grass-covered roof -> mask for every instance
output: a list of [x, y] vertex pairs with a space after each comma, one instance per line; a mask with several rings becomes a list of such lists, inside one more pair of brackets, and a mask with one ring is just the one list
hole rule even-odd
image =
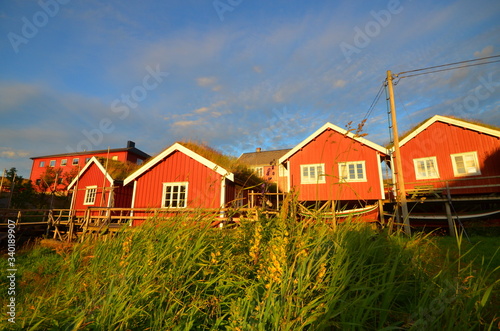
[[109, 159], [102, 157], [97, 157], [97, 159], [106, 170], [109, 175], [115, 180], [123, 180], [129, 175], [140, 167], [140, 165], [127, 161], [125, 162]]
[[257, 185], [264, 182], [264, 179], [257, 176], [253, 170], [249, 168], [246, 164], [240, 161], [235, 157], [226, 155], [211, 147], [203, 143], [191, 141], [185, 141], [183, 142], [177, 142], [180, 144], [194, 152], [234, 174], [235, 180], [241, 184], [252, 185]]

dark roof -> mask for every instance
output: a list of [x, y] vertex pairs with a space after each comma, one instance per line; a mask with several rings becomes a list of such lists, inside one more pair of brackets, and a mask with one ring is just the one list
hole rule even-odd
[[251, 166], [260, 166], [269, 165], [277, 163], [280, 158], [292, 149], [281, 149], [279, 150], [264, 151], [256, 152], [244, 153], [240, 156], [238, 160]]
[[[33, 159], [44, 158], [57, 157], [68, 156], [91, 155], [107, 153], [109, 151], [106, 149], [104, 150], [84, 151], [82, 152], [66, 153], [49, 155], [32, 157], [30, 159], [35, 160]], [[127, 148], [122, 148], [110, 149], [109, 152], [112, 153], [120, 152], [124, 152], [128, 151], [129, 153], [137, 155], [144, 158], [150, 158], [150, 155], [140, 150], [135, 147], [125, 147]]]

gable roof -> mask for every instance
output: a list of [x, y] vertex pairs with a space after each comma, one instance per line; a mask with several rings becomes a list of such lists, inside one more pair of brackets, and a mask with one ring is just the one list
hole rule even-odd
[[308, 137], [293, 148], [279, 159], [280, 164], [284, 162], [292, 156], [310, 142], [329, 128], [358, 142], [371, 148], [385, 155], [388, 153], [387, 149], [360, 136], [348, 130], [343, 129], [329, 122], [325, 124]]
[[134, 180], [143, 174], [148, 170], [176, 151], [178, 151], [188, 156], [209, 168], [216, 172], [222, 176], [227, 178], [232, 181], [234, 181], [234, 174], [230, 172], [218, 165], [204, 157], [196, 153], [179, 143], [175, 143], [166, 149], [146, 163], [140, 168], [129, 176], [124, 180], [124, 185], [126, 185]]
[[81, 177], [92, 164], [96, 164], [96, 165], [99, 169], [105, 176], [107, 180], [111, 183], [115, 182], [114, 181], [113, 177], [111, 176], [109, 172], [106, 171], [106, 169], [96, 157], [92, 157], [80, 171], [70, 184], [69, 184], [67, 188], [68, 190], [72, 188], [78, 181]]
[[281, 149], [279, 150], [264, 151], [244, 153], [238, 158], [238, 160], [251, 166], [257, 166], [270, 165], [274, 163], [272, 162], [277, 162], [281, 157], [292, 149]]
[[483, 133], [497, 137], [500, 137], [500, 129], [492, 128], [488, 126], [461, 119], [448, 117], [439, 115], [435, 115], [422, 123], [423, 124], [418, 125], [403, 136], [405, 137], [400, 140], [400, 146], [402, 146], [409, 141], [415, 137], [420, 133], [436, 122], [441, 122], [450, 124], [464, 128]]

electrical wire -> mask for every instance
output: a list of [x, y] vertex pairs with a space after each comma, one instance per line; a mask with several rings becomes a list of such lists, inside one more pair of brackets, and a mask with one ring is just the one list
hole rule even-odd
[[398, 81], [398, 83], [400, 79], [405, 78], [420, 76], [422, 75], [434, 73], [441, 72], [458, 69], [476, 66], [487, 64], [495, 63], [500, 62], [500, 60], [495, 60], [497, 61], [492, 61], [480, 63], [473, 64], [456, 67], [443, 69], [426, 72], [411, 75], [407, 75], [399, 76], [401, 73], [394, 75], [399, 78]]
[[363, 119], [363, 121], [366, 121], [371, 115], [382, 94], [382, 93], [385, 88], [385, 82], [386, 81], [382, 82], [381, 86], [378, 91], [368, 110]]
[[[434, 66], [412, 70], [401, 72], [396, 75], [399, 75], [415, 72], [427, 70], [444, 67], [449, 66], [466, 63], [475, 62], [489, 59], [493, 58], [497, 58], [500, 57], [500, 55], [496, 55], [492, 56], [475, 59], [462, 61], [435, 66]], [[488, 63], [483, 63], [485, 64], [490, 63], [492, 62], [486, 62]], [[492, 61], [495, 62], [499, 62], [497, 61]], [[476, 64], [479, 65], [481, 64]]]

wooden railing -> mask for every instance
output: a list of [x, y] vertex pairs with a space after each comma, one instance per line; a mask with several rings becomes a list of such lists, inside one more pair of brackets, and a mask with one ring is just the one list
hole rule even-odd
[[232, 222], [238, 222], [241, 217], [258, 219], [258, 210], [254, 208], [245, 208], [191, 209], [185, 208], [181, 209], [151, 208], [90, 208], [82, 210], [62, 209], [45, 209], [41, 210], [31, 209], [20, 210], [10, 209], [0, 209], [0, 232], [8, 227], [8, 220], [14, 221], [16, 228], [39, 226], [46, 226], [47, 231], [53, 231], [53, 237], [62, 240], [72, 240], [80, 234], [118, 231], [122, 227], [145, 222], [151, 219], [168, 220], [191, 220], [213, 226], [220, 226]]
[[[412, 182], [406, 182], [405, 184], [406, 192], [412, 199], [421, 196], [430, 195], [428, 196], [439, 197], [441, 194], [444, 198], [448, 193], [453, 194], [453, 191], [471, 189], [491, 188], [495, 187], [498, 188], [498, 193], [500, 193], [500, 184], [497, 183], [493, 184], [474, 184], [468, 185], [467, 182], [474, 181], [476, 182], [481, 181], [487, 181], [496, 179], [500, 179], [500, 176], [471, 176], [473, 177], [447, 179], [445, 180], [438, 179], [432, 180], [423, 180]], [[393, 188], [393, 183], [384, 184], [386, 194], [391, 192]], [[458, 183], [463, 183], [463, 185], [458, 185]]]

